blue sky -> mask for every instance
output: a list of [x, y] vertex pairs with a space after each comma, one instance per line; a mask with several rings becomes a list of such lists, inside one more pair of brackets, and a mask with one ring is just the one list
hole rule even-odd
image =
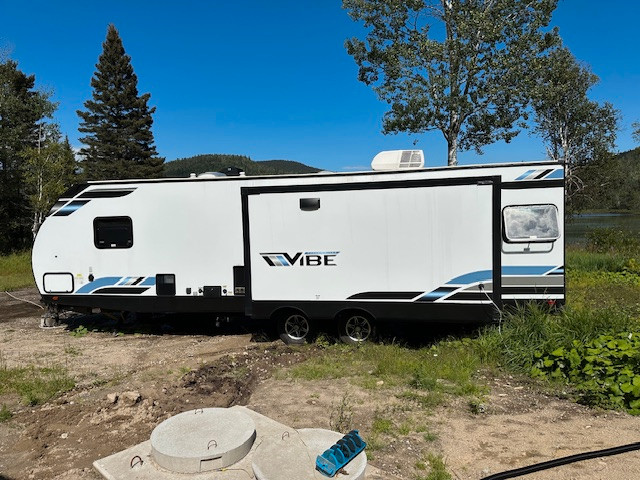
[[[181, 0], [87, 2], [39, 0], [24, 2], [0, 0], [0, 48], [10, 49], [12, 57], [26, 74], [35, 74], [38, 87], [51, 89], [59, 106], [55, 118], [74, 146], [80, 146], [76, 112], [91, 95], [90, 81], [110, 22], [116, 24], [139, 80], [139, 91], [151, 93], [150, 105], [157, 107], [153, 127], [158, 153], [169, 160], [203, 153], [230, 153], [247, 155], [255, 160], [288, 159], [331, 170], [367, 169], [373, 156], [380, 150], [412, 148], [414, 139], [425, 154], [427, 165], [446, 165], [446, 145], [439, 131], [420, 135], [381, 135], [381, 118], [386, 109], [370, 88], [358, 81], [356, 63], [345, 53], [344, 42], [347, 37], [362, 35], [362, 27], [351, 21], [338, 0], [238, 0], [234, 2]], [[640, 120], [640, 61], [637, 27], [640, 20], [640, 2], [633, 0], [561, 0], [552, 23], [558, 26], [566, 45], [599, 76], [602, 82], [591, 91], [591, 99], [611, 102], [623, 115], [616, 148], [621, 152], [636, 147], [631, 135], [631, 122]], [[486, 148], [483, 156], [464, 151], [459, 155], [460, 164], [537, 160], [546, 158], [541, 141], [523, 132], [511, 144], [499, 143]]]

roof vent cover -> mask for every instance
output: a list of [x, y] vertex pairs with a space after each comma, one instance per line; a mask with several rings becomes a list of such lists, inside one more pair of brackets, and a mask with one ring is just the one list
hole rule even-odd
[[424, 165], [424, 154], [422, 150], [395, 150], [393, 151], [383, 151], [377, 154], [372, 161], [371, 166], [374, 171], [396, 170], [405, 169], [413, 169], [422, 168]]

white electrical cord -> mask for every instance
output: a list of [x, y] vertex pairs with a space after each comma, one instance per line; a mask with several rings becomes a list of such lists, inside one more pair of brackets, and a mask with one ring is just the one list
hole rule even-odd
[[12, 298], [16, 300], [31, 304], [43, 310], [45, 309], [43, 306], [36, 303], [32, 301], [24, 299], [19, 298], [11, 294], [7, 291], [3, 292], [5, 293]]
[[484, 287], [484, 284], [480, 283], [479, 286], [480, 291], [484, 293], [487, 298], [496, 309], [499, 315], [499, 322], [498, 326], [499, 330], [499, 334], [502, 335], [501, 327], [502, 323], [502, 311], [496, 304], [493, 300], [487, 293]]

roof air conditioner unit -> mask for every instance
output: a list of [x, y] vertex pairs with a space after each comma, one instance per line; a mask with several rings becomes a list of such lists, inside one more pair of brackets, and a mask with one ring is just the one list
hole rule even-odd
[[395, 150], [393, 151], [384, 151], [377, 154], [372, 161], [371, 166], [374, 171], [382, 171], [408, 169], [416, 169], [424, 167], [424, 154], [422, 150]]

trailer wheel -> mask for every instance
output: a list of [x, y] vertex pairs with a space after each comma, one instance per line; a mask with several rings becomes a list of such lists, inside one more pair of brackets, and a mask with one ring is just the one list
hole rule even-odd
[[371, 317], [361, 312], [353, 312], [342, 316], [338, 320], [339, 334], [341, 342], [348, 344], [360, 344], [374, 338], [375, 330]]
[[311, 324], [308, 318], [303, 313], [290, 311], [278, 316], [277, 323], [278, 334], [284, 343], [289, 344], [303, 344], [307, 342], [311, 334]]

